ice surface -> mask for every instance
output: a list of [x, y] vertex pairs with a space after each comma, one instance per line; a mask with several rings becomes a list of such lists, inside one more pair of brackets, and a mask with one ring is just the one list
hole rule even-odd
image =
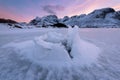
[[[17, 54], [25, 57], [23, 58], [27, 58], [31, 60], [30, 61], [36, 62], [40, 64], [41, 65], [40, 63], [47, 64], [53, 63], [54, 65], [58, 65], [58, 64], [62, 65], [67, 62], [67, 63], [71, 64], [71, 62], [76, 64], [79, 66], [90, 64], [96, 61], [97, 56], [100, 52], [100, 49], [93, 44], [85, 41], [80, 38], [78, 29], [79, 30], [78, 26], [75, 26], [75, 28], [69, 28], [68, 34], [69, 35], [65, 38], [62, 34], [54, 32], [50, 32], [39, 37], [37, 37], [32, 40], [30, 40], [22, 42], [16, 43], [8, 44], [3, 47], [7, 48], [5, 47], [11, 47], [16, 51], [21, 51]], [[67, 47], [69, 47], [71, 48], [71, 52], [70, 53], [73, 58], [72, 60], [69, 56], [69, 54], [65, 48], [64, 44], [63, 46], [62, 44], [63, 40], [64, 42], [66, 38], [67, 39]]]
[[30, 60], [32, 62], [33, 62], [37, 63], [41, 65], [41, 64], [45, 64], [46, 65], [51, 64], [55, 66], [56, 64], [56, 66], [66, 64], [68, 62], [70, 62], [70, 59], [68, 55], [66, 50], [64, 49], [64, 45], [63, 47], [60, 43], [53, 43], [45, 41], [42, 39], [44, 36], [43, 37], [39, 36], [41, 37], [37, 37], [33, 40], [26, 41], [17, 43], [15, 42], [8, 44], [2, 47], [5, 48], [11, 48], [17, 53], [19, 54], [17, 55], [24, 56], [21, 58], [26, 58]]
[[95, 46], [95, 45], [80, 38], [79, 34], [79, 30], [78, 26], [73, 27], [75, 28], [71, 28], [71, 27], [67, 30], [69, 30], [68, 33], [68, 39], [67, 37], [68, 41], [67, 39], [68, 43], [67, 43], [69, 48], [70, 45], [71, 51], [70, 53], [73, 58], [73, 63], [77, 64], [78, 65], [85, 66], [83, 65], [88, 65], [94, 62], [96, 62], [98, 56], [101, 50], [100, 51], [99, 47]]
[[6, 25], [8, 24], [0, 23], [0, 30], [9, 30], [10, 26]]
[[[67, 30], [63, 29], [59, 30], [55, 29], [43, 29], [39, 30], [35, 29], [31, 30], [18, 30], [0, 31], [0, 45], [0, 79], [3, 80], [55, 80], [119, 80], [120, 78], [119, 73], [120, 75], [120, 63], [119, 65], [120, 60], [120, 56], [119, 49], [120, 51], [119, 43], [120, 45], [119, 37], [120, 37], [119, 33], [119, 29], [80, 29], [78, 34], [77, 27], [73, 29], [71, 27], [71, 34], [73, 34], [74, 33], [78, 35], [73, 36], [69, 36], [68, 40]], [[74, 57], [71, 59], [68, 54], [64, 46], [61, 42], [65, 40], [65, 42], [67, 37], [68, 42], [71, 41], [70, 43], [72, 48], [71, 53]], [[99, 54], [99, 49], [102, 50]], [[54, 39], [56, 40], [54, 43]]]

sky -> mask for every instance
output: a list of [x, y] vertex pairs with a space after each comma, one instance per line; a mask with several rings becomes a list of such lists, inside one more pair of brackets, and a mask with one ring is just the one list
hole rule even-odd
[[56, 15], [60, 18], [61, 18], [65, 16], [69, 16], [69, 17], [71, 16], [83, 14], [87, 14], [91, 12], [96, 9], [104, 8], [109, 7], [113, 8], [117, 11], [120, 10], [120, 0], [0, 0], [0, 18], [10, 19], [15, 20], [19, 22], [28, 22], [37, 16], [40, 17], [42, 17], [48, 15]]

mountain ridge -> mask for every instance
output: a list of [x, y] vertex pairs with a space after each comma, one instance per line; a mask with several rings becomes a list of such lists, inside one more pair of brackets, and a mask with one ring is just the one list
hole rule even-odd
[[37, 17], [33, 19], [28, 23], [17, 23], [17, 25], [21, 26], [22, 29], [23, 27], [22, 28], [23, 25], [28, 26], [34, 26], [40, 28], [44, 27], [46, 28], [51, 27], [55, 28], [53, 27], [65, 27], [65, 28], [69, 26], [67, 25], [73, 26], [77, 25], [78, 26], [81, 28], [105, 28], [103, 27], [112, 28], [120, 28], [120, 11], [116, 11], [112, 8], [103, 8], [101, 9], [97, 9], [88, 14], [82, 14], [69, 17], [68, 16], [64, 16], [64, 17], [60, 19], [55, 15], [50, 15], [44, 16], [40, 18], [41, 17]]

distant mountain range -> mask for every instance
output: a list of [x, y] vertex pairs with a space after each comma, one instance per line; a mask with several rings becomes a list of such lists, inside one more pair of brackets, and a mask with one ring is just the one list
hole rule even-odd
[[55, 15], [50, 15], [46, 16], [39, 18], [41, 17], [37, 17], [29, 22], [30, 23], [19, 23], [15, 21], [9, 19], [9, 20], [4, 19], [0, 19], [0, 23], [8, 23], [9, 26], [11, 26], [19, 28], [26, 28], [32, 26], [41, 28], [43, 27], [47, 28], [48, 27], [68, 27], [68, 25], [72, 26], [76, 25], [80, 27], [81, 28], [105, 28], [103, 27], [112, 28], [120, 28], [120, 11], [116, 11], [112, 8], [101, 8], [103, 9], [99, 9], [95, 10], [92, 12], [86, 15], [87, 14], [83, 14], [70, 17], [66, 16], [65, 17], [60, 19]]
[[0, 18], [0, 23], [14, 23], [12, 24], [17, 23], [19, 23], [13, 20], [9, 19]]

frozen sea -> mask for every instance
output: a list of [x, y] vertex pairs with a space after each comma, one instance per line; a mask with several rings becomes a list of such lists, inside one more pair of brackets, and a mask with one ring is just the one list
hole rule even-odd
[[[67, 64], [63, 66], [61, 66], [57, 64], [58, 66], [53, 65], [53, 66], [50, 65], [33, 63], [33, 62], [25, 58], [20, 58], [23, 56], [16, 54], [21, 52], [19, 51], [14, 51], [12, 47], [10, 48], [4, 48], [5, 45], [15, 43], [19, 43], [31, 40], [33, 39], [49, 32], [53, 32], [60, 33], [64, 35], [66, 35], [68, 31], [66, 30], [68, 29], [56, 29], [58, 28], [52, 29], [53, 28], [49, 29], [43, 28], [44, 29], [37, 28], [39, 29], [14, 29], [8, 30], [10, 29], [4, 29], [0, 30], [0, 80], [120, 80], [120, 29], [118, 28], [85, 28], [79, 29], [79, 34], [80, 38], [99, 47], [101, 51], [98, 56], [96, 62], [92, 63], [88, 66], [88, 65], [81, 66], [77, 66], [73, 64], [71, 65]], [[90, 52], [89, 50], [88, 48], [88, 52]], [[95, 55], [91, 55], [89, 56], [93, 56]], [[83, 63], [85, 62], [83, 61], [82, 61]]]

